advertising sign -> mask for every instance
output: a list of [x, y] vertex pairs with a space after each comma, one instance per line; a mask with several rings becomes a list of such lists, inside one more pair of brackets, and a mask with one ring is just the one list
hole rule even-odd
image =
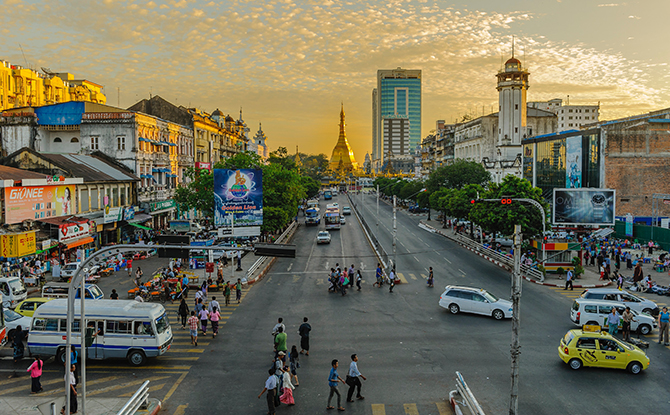
[[214, 169], [215, 226], [231, 226], [231, 219], [234, 220], [233, 226], [259, 226], [263, 224], [262, 187], [262, 171], [249, 169]]
[[195, 165], [196, 169], [202, 169], [211, 170], [211, 163], [207, 162], [196, 162]]
[[174, 208], [176, 207], [176, 203], [174, 199], [167, 199], [169, 200], [165, 200], [157, 202], [152, 202], [150, 205], [150, 212], [155, 212]]
[[90, 227], [89, 223], [68, 223], [59, 226], [59, 242], [66, 243], [90, 234]]
[[121, 214], [122, 208], [118, 207], [115, 207], [105, 206], [104, 213], [103, 222], [104, 224], [113, 223], [121, 220]]
[[615, 190], [609, 189], [584, 188], [580, 189], [554, 189], [553, 198], [553, 224], [558, 225], [594, 225], [598, 226], [605, 225], [614, 225], [615, 217], [615, 204], [616, 194]]
[[626, 215], [625, 220], [625, 234], [628, 238], [633, 236], [633, 231], [634, 219], [633, 217], [630, 213]]
[[5, 234], [0, 236], [0, 254], [2, 257], [13, 258], [34, 254], [36, 253], [36, 231], [31, 231], [27, 232], [14, 234]]
[[74, 214], [74, 195], [75, 185], [63, 185], [61, 186], [39, 186], [17, 187], [8, 187], [4, 189], [5, 195], [5, 217], [6, 223], [12, 224], [21, 222], [29, 219], [33, 220]]
[[572, 136], [567, 138], [566, 139], [566, 187], [571, 189], [576, 188], [582, 188], [582, 136]]

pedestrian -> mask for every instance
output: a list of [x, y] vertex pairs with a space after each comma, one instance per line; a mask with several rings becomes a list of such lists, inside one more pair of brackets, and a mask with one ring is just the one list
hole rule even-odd
[[600, 276], [600, 280], [604, 280], [605, 269], [603, 265], [602, 264], [599, 266]]
[[142, 272], [141, 267], [138, 266], [136, 272], [136, 281], [137, 281], [136, 285], [140, 286], [139, 285], [141, 281], [142, 275], [143, 277], [143, 270]]
[[169, 284], [166, 279], [163, 284], [164, 294], [164, 300], [166, 301], [169, 299], [172, 305], [174, 302], [174, 300], [171, 295], [171, 291], [169, 285]]
[[663, 307], [661, 311], [658, 316], [659, 328], [659, 338], [658, 342], [660, 345], [663, 341], [665, 346], [670, 345], [668, 336], [669, 334], [670, 318], [670, 314], [667, 307]]
[[365, 399], [361, 394], [361, 389], [362, 385], [359, 377], [366, 381], [366, 379], [360, 372], [357, 365], [358, 359], [357, 354], [352, 354], [351, 359], [352, 361], [350, 365], [349, 371], [346, 377], [346, 382], [349, 386], [347, 397], [347, 402], [353, 402], [353, 399], [352, 399], [354, 391], [357, 387], [357, 393], [356, 395], [357, 399]]
[[26, 336], [21, 325], [17, 325], [12, 341], [13, 341], [13, 359], [15, 364], [24, 357], [25, 345], [24, 347], [23, 341], [25, 340]]
[[357, 291], [361, 291], [362, 277], [360, 270], [357, 270], [356, 273], [356, 281]]
[[279, 331], [280, 326], [283, 330], [284, 331], [286, 330], [285, 326], [283, 322], [283, 318], [279, 317], [281, 318], [278, 318], [278, 322], [273, 328], [272, 335], [275, 336]]
[[311, 329], [311, 325], [308, 322], [308, 318], [304, 316], [303, 322], [299, 328], [298, 332], [301, 339], [300, 343], [301, 347], [300, 355], [304, 353], [309, 357], [309, 347], [310, 349], [309, 338]]
[[187, 304], [184, 298], [182, 298], [179, 306], [178, 313], [178, 314], [181, 318], [182, 329], [185, 329], [189, 313], [189, 309]]
[[350, 280], [349, 284], [352, 289], [354, 286], [354, 279], [355, 271], [354, 264], [351, 264], [351, 266], [348, 271], [348, 276]]
[[237, 271], [241, 271], [242, 270], [241, 261], [241, 250], [238, 250], [237, 253]]
[[117, 291], [116, 293], [116, 289], [112, 289], [112, 293], [110, 295], [110, 299], [114, 300], [118, 300], [118, 296], [119, 298]]
[[631, 322], [636, 320], [633, 314], [630, 310], [630, 307], [626, 307], [625, 311], [622, 314], [622, 332], [623, 340], [630, 342], [630, 330]]
[[191, 339], [191, 343], [197, 346], [198, 328], [198, 318], [195, 311], [191, 311], [191, 317], [189, 317], [188, 321]]
[[297, 370], [300, 366], [299, 359], [299, 354], [296, 345], [293, 345], [291, 350], [289, 354], [289, 359], [291, 375], [295, 380], [294, 386], [299, 387], [299, 383], [297, 375]]
[[208, 317], [209, 319], [209, 311], [203, 307], [203, 309], [201, 309], [199, 313], [199, 317], [201, 322], [201, 326], [203, 334], [203, 336], [206, 336]]
[[220, 305], [216, 299], [216, 298], [214, 295], [212, 298], [212, 302], [211, 300], [208, 305], [208, 310], [211, 314], [213, 312], [213, 308], [216, 307], [220, 312]]
[[566, 278], [566, 281], [564, 290], [567, 290], [569, 285], [571, 290], [574, 290], [573, 285], [573, 272], [572, 270], [568, 270]]
[[188, 297], [188, 291], [189, 277], [184, 274], [184, 276], [182, 280], [182, 289], [183, 297], [186, 298]]
[[607, 315], [607, 321], [609, 334], [613, 336], [617, 334], [618, 332], [618, 328], [621, 317], [618, 313], [616, 307], [612, 307], [611, 313]]
[[213, 309], [212, 313], [209, 313], [209, 317], [212, 324], [212, 333], [213, 331], [212, 337], [215, 339], [218, 333], [219, 321], [221, 316], [218, 310], [218, 307], [214, 306]]
[[376, 275], [376, 282], [372, 284], [374, 285], [372, 286], [377, 285], [380, 289], [383, 283], [383, 275], [382, 270], [380, 266], [380, 263], [377, 264]]
[[337, 359], [333, 359], [331, 363], [332, 368], [331, 368], [328, 379], [328, 384], [330, 388], [330, 392], [327, 405], [327, 410], [335, 408], [331, 404], [332, 397], [336, 394], [338, 407], [336, 408], [340, 411], [344, 411], [346, 409], [341, 406], [341, 396], [338, 389], [338, 382], [341, 381], [342, 383], [346, 383], [342, 379], [338, 374], [337, 369], [339, 364]]
[[132, 259], [128, 259], [126, 262], [126, 266], [129, 278], [132, 278], [132, 264], [133, 260]]
[[274, 399], [276, 391], [278, 385], [277, 378], [275, 375], [275, 369], [273, 368], [268, 371], [269, 375], [265, 383], [264, 389], [262, 391], [258, 396], [259, 400], [263, 394], [267, 392], [266, 396], [268, 409], [268, 415], [275, 415], [275, 399]]
[[283, 327], [279, 327], [277, 335], [275, 337], [274, 344], [276, 353], [282, 352], [286, 353], [287, 349], [287, 334], [283, 332]]
[[434, 281], [433, 268], [431, 267], [429, 267], [429, 271], [428, 282], [427, 280], [428, 287], [433, 288], [434, 286]]
[[225, 303], [227, 307], [230, 303], [231, 287], [230, 283], [226, 283], [224, 289], [224, 291]]
[[293, 395], [293, 391], [295, 387], [291, 382], [291, 377], [289, 371], [289, 367], [287, 366], [282, 369], [282, 394], [280, 397], [280, 402], [289, 405], [294, 405], [295, 403]]
[[42, 373], [43, 362], [38, 354], [34, 356], [34, 361], [27, 370], [27, 372], [30, 372], [31, 380], [31, 393], [34, 394], [43, 391], [42, 384], [41, 386], [40, 380]]
[[623, 288], [623, 277], [622, 275], [615, 272], [615, 277], [617, 281], [617, 288], [620, 290], [624, 289]]
[[[286, 354], [285, 352], [278, 352], [275, 358], [274, 367], [276, 371], [277, 374], [280, 374], [283, 369], [284, 365], [284, 361]], [[280, 384], [281, 382], [281, 377], [280, 379]]]
[[390, 283], [389, 292], [392, 293], [393, 293], [393, 289], [395, 285], [395, 271], [393, 268], [390, 272], [389, 277]]
[[[76, 349], [74, 345], [71, 345], [71, 360], [70, 358], [71, 363], [75, 368], [74, 374], [75, 380], [75, 381], [78, 385], [79, 382], [80, 366], [80, 358], [79, 360], [80, 355], [78, 351]], [[89, 326], [92, 327], [96, 327], [93, 325]]]
[[[75, 366], [71, 364], [70, 371], [65, 374], [65, 379], [70, 386], [69, 392], [70, 394], [70, 409], [69, 407], [70, 414], [74, 414], [78, 412], [77, 396], [76, 385], [77, 383], [74, 376]], [[61, 415], [65, 413], [65, 407], [64, 405], [61, 411]]]

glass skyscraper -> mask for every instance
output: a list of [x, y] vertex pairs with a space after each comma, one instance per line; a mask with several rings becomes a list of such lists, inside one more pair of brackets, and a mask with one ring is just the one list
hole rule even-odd
[[373, 96], [373, 147], [372, 161], [377, 170], [383, 163], [388, 154], [390, 149], [384, 149], [384, 135], [383, 120], [393, 118], [409, 119], [409, 140], [406, 154], [399, 154], [393, 153], [393, 156], [410, 155], [411, 150], [420, 145], [421, 139], [421, 70], [409, 70], [398, 68], [393, 70], [378, 70], [377, 77], [377, 89]]

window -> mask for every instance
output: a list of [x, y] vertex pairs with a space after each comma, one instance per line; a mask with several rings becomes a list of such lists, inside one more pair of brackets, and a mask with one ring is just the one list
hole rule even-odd
[[515, 133], [518, 133], [518, 127], [515, 127]]
[[518, 110], [518, 104], [515, 104], [515, 110]]
[[592, 349], [596, 349], [595, 338], [580, 338], [576, 345], [577, 348]]
[[611, 313], [613, 307], [608, 305], [603, 305], [599, 306], [599, 313], [602, 314], [607, 314]]
[[131, 334], [131, 330], [132, 324], [131, 322], [123, 321], [107, 321], [107, 325], [106, 332], [108, 333]]
[[573, 118], [571, 115], [569, 118], [568, 116], [569, 120], [570, 120], [574, 119]]
[[597, 313], [597, 307], [594, 305], [586, 305], [584, 308], [584, 312], [587, 313]]
[[141, 335], [147, 335], [152, 336], [154, 335], [152, 326], [150, 321], [145, 321], [141, 322], [137, 320], [134, 324], [134, 334]]
[[70, 141], [72, 143], [79, 143], [79, 139], [77, 137], [73, 137]]
[[80, 210], [81, 212], [85, 212], [89, 211], [89, 194], [88, 189], [83, 189], [82, 191], [81, 189], [80, 203], [81, 205]]
[[91, 190], [90, 188], [91, 197], [90, 195], [91, 206], [91, 210], [95, 210], [99, 209], [98, 190], [97, 188], [92, 188]]
[[57, 137], [54, 138], [54, 143], [60, 143], [62, 142], [61, 138]]
[[571, 109], [567, 112], [572, 113], [573, 113], [573, 110]]
[[121, 137], [117, 137], [117, 150], [125, 150], [125, 137], [123, 136], [119, 136]]
[[126, 196], [126, 187], [122, 187], [120, 190], [120, 204], [121, 206], [125, 206], [127, 197]]
[[600, 350], [613, 351], [624, 351], [622, 350], [621, 350], [616, 342], [612, 340], [602, 338], [598, 340]]
[[[59, 331], [64, 332], [66, 332], [67, 328], [67, 320], [66, 318], [60, 320], [59, 329]], [[73, 320], [72, 328], [72, 332], [79, 332], [79, 320]]]
[[119, 189], [115, 187], [115, 188], [112, 189], [112, 206], [115, 207], [119, 206]]
[[33, 330], [40, 331], [58, 331], [59, 325], [59, 319], [50, 319], [40, 318], [34, 320], [33, 325]]
[[99, 148], [99, 137], [97, 136], [91, 136], [90, 139], [90, 146], [91, 150], [98, 150]]

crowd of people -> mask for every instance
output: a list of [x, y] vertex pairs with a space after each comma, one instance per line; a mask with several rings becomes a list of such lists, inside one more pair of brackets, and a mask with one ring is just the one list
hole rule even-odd
[[328, 292], [341, 293], [342, 296], [346, 295], [347, 287], [353, 288], [355, 283], [358, 291], [361, 291], [362, 277], [360, 270], [356, 270], [353, 263], [347, 270], [346, 265], [343, 270], [337, 262], [335, 267], [330, 269], [329, 278], [328, 276], [329, 285]]

